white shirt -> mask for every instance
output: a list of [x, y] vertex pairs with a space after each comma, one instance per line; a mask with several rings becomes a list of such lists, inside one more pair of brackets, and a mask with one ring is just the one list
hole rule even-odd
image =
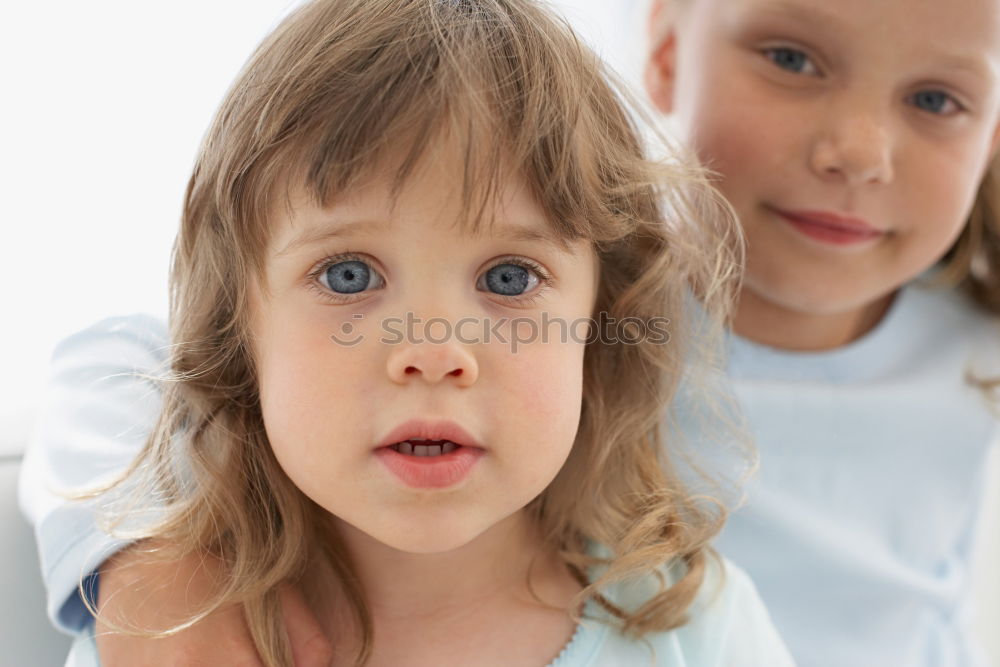
[[966, 371], [1000, 378], [1000, 325], [953, 290], [931, 290], [912, 285], [900, 291], [886, 316], [871, 333], [845, 347], [818, 353], [791, 352], [761, 346], [734, 336], [728, 372], [759, 448], [760, 469], [747, 488], [748, 505], [732, 514], [715, 545], [749, 572], [797, 661], [807, 667], [967, 667], [987, 664], [972, 637], [970, 571], [976, 523], [982, 507], [987, 457], [996, 440], [997, 423], [981, 393], [966, 382]]

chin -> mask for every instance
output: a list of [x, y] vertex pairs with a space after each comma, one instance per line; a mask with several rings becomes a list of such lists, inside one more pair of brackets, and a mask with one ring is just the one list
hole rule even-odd
[[416, 554], [428, 554], [445, 553], [465, 546], [487, 531], [494, 524], [480, 521], [470, 520], [454, 516], [443, 516], [438, 513], [427, 512], [418, 517], [401, 516], [392, 521], [370, 525], [352, 522], [351, 527], [363, 533], [372, 539], [388, 547], [402, 552]]
[[758, 299], [787, 311], [816, 316], [830, 316], [853, 312], [871, 305], [892, 293], [892, 289], [882, 290], [865, 285], [855, 285], [831, 279], [821, 281], [804, 279], [783, 281], [788, 284], [770, 285], [763, 281], [756, 282], [748, 279], [744, 287], [753, 291]]
[[437, 554], [449, 552], [462, 547], [473, 541], [482, 532], [462, 532], [451, 529], [446, 531], [439, 526], [421, 529], [415, 528], [398, 531], [389, 531], [382, 535], [370, 535], [375, 539], [389, 547], [402, 552], [416, 554]]

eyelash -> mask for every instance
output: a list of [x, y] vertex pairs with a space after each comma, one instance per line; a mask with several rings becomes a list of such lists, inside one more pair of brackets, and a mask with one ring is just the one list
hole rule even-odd
[[774, 46], [761, 49], [761, 54], [776, 67], [787, 73], [810, 76], [812, 74], [791, 70], [781, 66], [772, 56], [780, 52], [800, 54], [805, 57], [808, 62], [818, 73], [819, 69], [812, 58], [802, 49], [789, 46]]
[[[489, 266], [484, 272], [506, 263], [528, 269], [535, 273], [538, 278], [538, 284], [530, 294], [513, 296], [496, 294], [491, 292], [486, 293], [509, 304], [525, 307], [534, 305], [551, 287], [552, 279], [544, 268], [532, 260], [523, 257], [510, 256], [500, 258]], [[345, 295], [338, 295], [328, 290], [320, 284], [319, 279], [328, 268], [338, 263], [352, 260], [362, 262], [371, 267], [371, 263], [362, 254], [350, 251], [327, 257], [321, 261], [308, 275], [308, 284], [311, 291], [331, 303], [338, 304], [345, 304], [353, 301], [352, 297]]]
[[[819, 74], [819, 69], [808, 54], [803, 50], [798, 48], [787, 46], [778, 46], [761, 49], [761, 53], [775, 66], [785, 72], [792, 74], [808, 76], [813, 75], [788, 69], [778, 64], [771, 56], [779, 52], [788, 52], [800, 54], [805, 58]], [[956, 107], [957, 111], [950, 113], [942, 113], [931, 111], [917, 107], [918, 110], [935, 116], [944, 117], [948, 117], [962, 112], [967, 111], [966, 107], [962, 104], [953, 96], [942, 90], [932, 89], [920, 90], [916, 93], [907, 97], [907, 101], [915, 99], [918, 95], [926, 93], [937, 93], [943, 95]]]
[[966, 111], [968, 109], [951, 95], [942, 90], [932, 89], [928, 89], [919, 91], [908, 97], [907, 100], [914, 100], [919, 95], [929, 93], [934, 93], [943, 95], [947, 101], [954, 105], [956, 111], [949, 113], [943, 113], [931, 111], [917, 107], [918, 111], [923, 111], [932, 115], [944, 118], [956, 115]]
[[509, 264], [525, 268], [535, 273], [538, 278], [538, 285], [530, 294], [513, 296], [496, 294], [491, 292], [486, 293], [510, 305], [528, 307], [535, 305], [548, 291], [552, 284], [552, 279], [543, 267], [536, 262], [524, 257], [509, 256], [502, 257], [488, 267], [483, 274], [500, 265]]

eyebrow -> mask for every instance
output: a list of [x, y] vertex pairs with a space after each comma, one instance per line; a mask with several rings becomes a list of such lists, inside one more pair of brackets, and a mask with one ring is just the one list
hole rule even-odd
[[835, 13], [824, 9], [813, 7], [807, 7], [791, 2], [778, 1], [756, 8], [759, 12], [767, 16], [782, 19], [791, 19], [814, 27], [818, 23], [826, 23], [834, 26], [842, 31], [846, 26], [843, 20]]
[[[843, 19], [834, 12], [818, 7], [806, 7], [796, 3], [780, 0], [759, 8], [759, 11], [766, 16], [781, 19], [788, 19], [811, 27], [818, 24], [841, 33], [849, 33], [850, 29]], [[949, 69], [958, 70], [980, 77], [987, 77], [997, 73], [995, 68], [987, 61], [977, 58], [963, 56], [934, 51], [930, 51], [926, 55], [937, 60]]]
[[[346, 237], [371, 235], [388, 230], [389, 224], [385, 221], [357, 220], [319, 228], [309, 228], [297, 235], [274, 256], [281, 257], [295, 251], [327, 240]], [[507, 241], [540, 243], [562, 252], [568, 252], [567, 243], [547, 230], [543, 231], [519, 225], [508, 224], [491, 227], [488, 234], [484, 235], [489, 237]]]
[[938, 60], [949, 69], [962, 71], [968, 74], [987, 79], [998, 76], [997, 68], [987, 60], [975, 58], [969, 58], [941, 53], [932, 53], [931, 55]]
[[388, 226], [386, 222], [363, 220], [354, 221], [323, 227], [308, 228], [298, 234], [277, 253], [274, 257], [281, 257], [299, 249], [332, 239], [357, 235], [372, 234], [386, 230]]

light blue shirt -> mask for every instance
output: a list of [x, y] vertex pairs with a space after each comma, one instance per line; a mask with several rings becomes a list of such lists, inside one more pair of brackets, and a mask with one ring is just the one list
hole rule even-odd
[[[122, 470], [138, 451], [154, 423], [160, 400], [155, 385], [131, 373], [152, 373], [166, 361], [167, 335], [162, 321], [142, 315], [107, 319], [65, 340], [58, 346], [52, 361], [52, 375], [38, 425], [24, 460], [19, 496], [22, 508], [36, 529], [50, 616], [58, 627], [77, 636], [67, 667], [95, 667], [99, 666], [90, 615], [77, 592], [78, 581], [123, 545], [96, 528], [92, 511], [85, 505], [68, 504], [57, 492], [110, 477]], [[645, 665], [680, 667], [786, 667], [793, 663], [751, 581], [742, 570], [725, 561], [722, 567], [710, 567], [697, 599], [689, 612], [690, 622], [675, 630], [649, 635], [646, 639], [656, 653], [650, 654], [645, 643], [625, 638], [605, 623], [584, 621], [551, 667], [634, 667]], [[638, 587], [617, 587], [609, 595], [618, 605], [635, 605], [648, 598], [649, 591]], [[592, 603], [586, 608], [586, 616], [600, 618], [603, 610]]]
[[47, 613], [57, 628], [69, 633], [78, 632], [91, 617], [77, 592], [78, 582], [124, 545], [97, 528], [93, 511], [87, 504], [67, 502], [63, 494], [111, 480], [121, 473], [142, 447], [158, 416], [162, 398], [157, 386], [132, 374], [154, 372], [166, 362], [168, 347], [165, 322], [147, 315], [107, 318], [63, 340], [53, 352], [50, 375], [21, 468], [18, 493], [20, 507], [35, 530], [44, 584], [48, 592]]
[[825, 353], [799, 353], [772, 349], [732, 336], [729, 372], [760, 451], [760, 470], [748, 487], [748, 505], [732, 514], [716, 546], [749, 572], [797, 661], [805, 667], [966, 667], [986, 664], [971, 636], [970, 563], [975, 525], [983, 500], [985, 463], [995, 437], [996, 423], [980, 393], [965, 382], [966, 370], [1000, 378], [1000, 327], [957, 293], [909, 286], [901, 291], [881, 323], [861, 340]]
[[[794, 662], [774, 628], [752, 582], [744, 572], [730, 562], [721, 559], [711, 562], [698, 595], [688, 612], [690, 621], [675, 630], [647, 634], [641, 641], [625, 637], [610, 623], [614, 620], [592, 599], [585, 606], [584, 618], [569, 641], [549, 667], [794, 667]], [[90, 625], [75, 640], [65, 667], [99, 667], [99, 660]], [[649, 585], [617, 585], [606, 595], [613, 604], [629, 609], [635, 609], [648, 599], [654, 589]], [[670, 570], [663, 569], [667, 582], [673, 581]]]

